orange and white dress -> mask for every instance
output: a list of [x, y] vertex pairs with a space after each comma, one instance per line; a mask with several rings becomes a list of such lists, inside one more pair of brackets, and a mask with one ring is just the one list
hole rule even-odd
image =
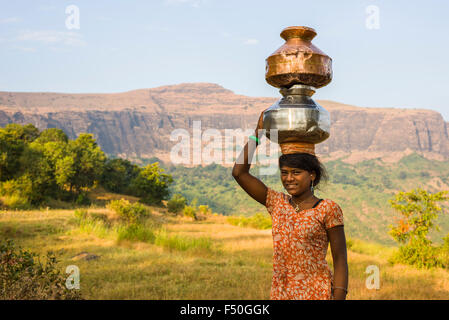
[[325, 230], [343, 224], [343, 214], [339, 205], [330, 199], [324, 199], [313, 208], [297, 212], [289, 201], [290, 195], [268, 188], [266, 203], [266, 207], [272, 218], [273, 254], [273, 272], [270, 299], [275, 300], [328, 300], [333, 299], [332, 293], [333, 275], [326, 261], [326, 255], [329, 241]]

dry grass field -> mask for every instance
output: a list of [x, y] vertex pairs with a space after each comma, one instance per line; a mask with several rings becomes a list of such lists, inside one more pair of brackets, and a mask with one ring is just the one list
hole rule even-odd
[[[74, 210], [12, 211], [0, 211], [0, 240], [13, 239], [17, 245], [44, 255], [50, 249], [59, 255], [61, 271], [69, 265], [77, 265], [80, 270], [81, 294], [86, 299], [269, 299], [272, 268], [272, 247], [271, 230], [260, 230], [229, 225], [224, 216], [212, 215], [201, 221], [193, 221], [189, 218], [169, 216], [165, 209], [151, 207], [153, 224], [162, 229], [165, 239], [176, 242], [178, 246], [162, 241], [153, 243], [133, 241], [117, 241], [114, 235], [96, 228], [82, 228], [74, 222]], [[352, 239], [352, 245], [348, 252], [349, 266], [349, 299], [449, 299], [449, 271], [440, 269], [420, 270], [407, 266], [388, 264], [388, 258], [395, 249]], [[380, 271], [380, 289], [367, 289], [365, 283], [368, 276], [365, 272], [368, 265], [377, 265]], [[111, 218], [112, 213], [106, 208], [90, 208], [89, 213], [105, 215]], [[82, 259], [86, 255], [81, 252], [96, 255], [96, 259]], [[195, 244], [194, 239], [201, 239], [202, 246]], [[327, 261], [331, 264], [330, 249]]]

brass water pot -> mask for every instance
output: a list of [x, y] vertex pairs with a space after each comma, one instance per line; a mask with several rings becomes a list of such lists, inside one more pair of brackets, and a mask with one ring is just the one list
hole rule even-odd
[[323, 87], [332, 81], [332, 59], [310, 42], [317, 34], [313, 28], [302, 26], [292, 26], [284, 29], [280, 35], [287, 42], [266, 59], [266, 81], [271, 85], [278, 88], [289, 88], [295, 84], [301, 84], [317, 88]]

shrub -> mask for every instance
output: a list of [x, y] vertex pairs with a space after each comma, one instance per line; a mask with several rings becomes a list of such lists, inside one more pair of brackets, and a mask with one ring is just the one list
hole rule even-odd
[[414, 265], [419, 268], [445, 267], [445, 262], [441, 259], [445, 259], [441, 253], [444, 252], [444, 247], [436, 247], [432, 245], [432, 241], [426, 237], [431, 228], [439, 231], [439, 226], [435, 224], [434, 220], [438, 217], [438, 213], [443, 210], [438, 206], [437, 202], [449, 200], [448, 191], [443, 191], [433, 194], [419, 188], [408, 192], [400, 192], [396, 194], [395, 199], [389, 201], [392, 207], [400, 213], [401, 217], [396, 226], [390, 226], [390, 235], [401, 245], [398, 252], [391, 257], [390, 262], [394, 263], [396, 262]]
[[243, 227], [246, 227], [246, 218], [241, 216], [240, 217], [234, 216], [231, 216], [227, 217], [226, 221], [232, 225]]
[[181, 212], [184, 208], [186, 204], [186, 200], [183, 196], [179, 194], [175, 194], [167, 203], [167, 207], [169, 212], [177, 213]]
[[91, 200], [88, 197], [86, 193], [82, 192], [77, 197], [75, 201], [75, 204], [80, 205], [82, 206], [91, 204]]
[[30, 209], [31, 207], [30, 203], [29, 203], [28, 199], [18, 194], [14, 194], [10, 195], [7, 195], [2, 197], [2, 201], [3, 205], [10, 209], [20, 209], [18, 210]]
[[195, 208], [191, 206], [185, 206], [183, 210], [183, 213], [185, 216], [193, 218], [195, 220], [197, 220], [197, 217]]
[[3, 201], [4, 205], [11, 209], [27, 209], [31, 207], [31, 202], [30, 200], [33, 196], [33, 190], [32, 182], [29, 177], [23, 176], [16, 179], [10, 180], [2, 182], [0, 186], [0, 194], [4, 196]]
[[131, 204], [128, 200], [123, 199], [119, 200], [113, 200], [108, 204], [108, 208], [116, 212], [120, 217], [123, 221], [129, 224], [134, 224], [139, 223], [150, 214], [149, 210], [143, 205], [138, 203]]
[[79, 291], [67, 289], [65, 285], [66, 277], [57, 267], [57, 260], [54, 254], [49, 252], [46, 257], [46, 261], [42, 263], [38, 255], [32, 252], [16, 249], [12, 240], [0, 243], [0, 299], [14, 300], [33, 299], [45, 300], [50, 299], [81, 299], [81, 295]]
[[444, 263], [441, 260], [439, 256], [439, 248], [431, 246], [428, 244], [421, 243], [421, 244], [413, 242], [409, 245], [405, 246], [401, 246], [399, 249], [389, 260], [392, 263], [400, 263], [412, 265], [416, 266], [418, 268], [425, 268], [429, 269], [435, 267], [444, 267]]
[[210, 209], [208, 205], [200, 205], [198, 208], [200, 213], [204, 215], [208, 215], [212, 214], [212, 209]]

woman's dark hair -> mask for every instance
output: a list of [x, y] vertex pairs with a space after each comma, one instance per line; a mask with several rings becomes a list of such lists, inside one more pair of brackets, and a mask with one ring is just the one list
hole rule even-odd
[[323, 164], [319, 161], [317, 157], [311, 154], [307, 153], [295, 153], [293, 154], [285, 154], [279, 157], [279, 166], [280, 170], [283, 166], [305, 170], [311, 173], [315, 171], [316, 177], [313, 184], [314, 188], [323, 180], [328, 181], [328, 175], [326, 170]]

